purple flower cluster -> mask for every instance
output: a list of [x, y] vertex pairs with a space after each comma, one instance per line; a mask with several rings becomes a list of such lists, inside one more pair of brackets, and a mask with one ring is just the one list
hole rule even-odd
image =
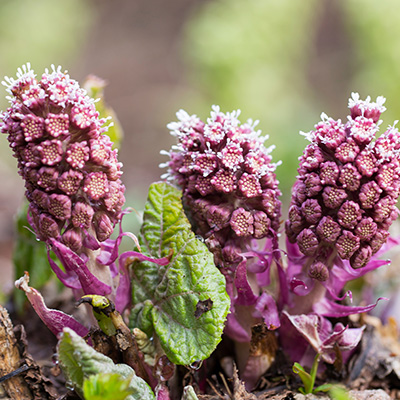
[[400, 171], [399, 157], [400, 145], [400, 135], [396, 127], [389, 127], [378, 139], [374, 140], [380, 124], [379, 117], [385, 109], [383, 105], [385, 99], [379, 96], [375, 103], [368, 98], [364, 101], [360, 100], [358, 94], [353, 94], [349, 101], [350, 115], [347, 122], [336, 121], [322, 113], [322, 121], [315, 126], [315, 130], [305, 134], [310, 143], [300, 158], [299, 174], [293, 190], [289, 216], [286, 222], [286, 231], [289, 242], [297, 244], [300, 251], [307, 258], [306, 267], [309, 277], [322, 282], [327, 281], [332, 267], [339, 260], [348, 260], [352, 268], [356, 269], [365, 267], [386, 241], [389, 235], [388, 229], [398, 214], [396, 203], [400, 189], [399, 175]]
[[273, 147], [266, 149], [263, 144], [267, 137], [260, 137], [260, 132], [253, 129], [257, 125], [250, 120], [242, 126], [238, 119], [239, 111], [225, 114], [221, 112], [218, 106], [214, 106], [210, 117], [205, 124], [195, 115], [190, 116], [181, 109], [177, 114], [179, 121], [171, 123], [167, 126], [179, 142], [168, 154], [170, 161], [163, 165], [170, 169], [164, 177], [175, 180], [183, 190], [183, 201], [189, 212], [196, 233], [204, 238], [214, 253], [216, 262], [223, 265], [235, 264], [240, 260], [239, 253], [243, 252], [250, 240], [270, 237], [278, 229], [281, 212], [280, 192], [274, 171], [277, 166], [271, 162], [270, 153]]
[[106, 130], [105, 119], [100, 119], [93, 100], [86, 93], [66, 72], [61, 72], [61, 67], [44, 72], [39, 82], [28, 64], [17, 71], [17, 79], [5, 78], [4, 84], [12, 97], [8, 97], [11, 105], [2, 115], [1, 131], [8, 135], [8, 140], [18, 162], [19, 172], [26, 182], [26, 196], [30, 202], [29, 211], [32, 225], [38, 238], [45, 241], [52, 239], [60, 241], [77, 253], [81, 252], [84, 242], [93, 237], [102, 242], [109, 238], [116, 223], [120, 220], [121, 208], [124, 203], [124, 187], [120, 180], [122, 164], [117, 160], [117, 150], [112, 150], [112, 144], [108, 136], [103, 134]]

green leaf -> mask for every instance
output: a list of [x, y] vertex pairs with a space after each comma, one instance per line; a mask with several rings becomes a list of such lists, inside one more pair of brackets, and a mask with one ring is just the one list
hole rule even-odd
[[151, 185], [144, 213], [143, 223], [139, 239], [142, 253], [155, 258], [167, 257], [172, 249], [173, 253], [170, 263], [163, 267], [150, 262], [135, 262], [132, 266], [132, 292], [134, 308], [130, 320], [131, 327], [137, 327], [150, 336], [154, 332], [167, 356], [175, 364], [188, 365], [194, 362], [208, 358], [220, 341], [230, 304], [230, 300], [225, 290], [225, 279], [214, 264], [212, 255], [203, 242], [196, 238], [184, 213], [181, 201], [181, 192], [167, 183], [156, 183]]
[[[299, 363], [295, 362], [292, 368], [293, 372], [299, 375], [300, 378], [304, 386], [304, 393], [304, 394], [308, 394], [312, 392], [314, 381], [311, 375], [304, 370], [304, 369]], [[303, 393], [301, 390], [302, 388], [299, 389], [300, 392]]]
[[327, 383], [318, 386], [314, 388], [313, 393], [322, 392], [327, 392], [331, 390], [332, 388], [332, 384]]
[[181, 400], [198, 400], [198, 398], [192, 386], [189, 385], [184, 387], [182, 396]]
[[70, 383], [81, 397], [83, 396], [83, 390], [84, 381], [92, 376], [100, 373], [111, 374], [116, 374], [123, 380], [128, 382], [128, 388], [133, 393], [127, 396], [125, 400], [155, 400], [155, 396], [146, 382], [137, 376], [132, 368], [125, 364], [116, 364], [108, 357], [96, 351], [85, 342], [82, 338], [69, 328], [65, 328], [58, 344], [58, 355], [61, 366], [67, 378]]
[[83, 390], [85, 400], [126, 400], [127, 396], [133, 393], [133, 389], [129, 387], [129, 382], [117, 374], [105, 373], [99, 373], [101, 374], [91, 375], [88, 379], [84, 379]]
[[351, 400], [351, 399], [347, 391], [343, 388], [339, 386], [332, 386], [329, 392], [329, 396], [330, 396], [332, 400]]

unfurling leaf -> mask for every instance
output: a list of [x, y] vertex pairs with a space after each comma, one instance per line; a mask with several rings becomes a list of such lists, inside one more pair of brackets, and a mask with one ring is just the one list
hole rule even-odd
[[78, 335], [70, 329], [65, 328], [58, 345], [58, 353], [60, 364], [67, 378], [80, 396], [83, 396], [83, 389], [84, 381], [92, 376], [100, 373], [109, 374], [117, 374], [121, 380], [125, 380], [129, 382], [127, 389], [132, 390], [132, 394], [126, 397], [126, 400], [155, 400], [155, 396], [145, 381], [137, 376], [132, 368], [125, 364], [116, 364], [108, 357], [96, 351], [91, 347]]
[[132, 266], [132, 296], [134, 306], [131, 316], [131, 328], [138, 327], [149, 336], [155, 333], [165, 353], [173, 363], [187, 365], [208, 357], [220, 341], [230, 303], [225, 287], [225, 279], [215, 266], [212, 255], [208, 250], [205, 244], [196, 238], [186, 217], [181, 202], [181, 192], [169, 184], [157, 183], [151, 186], [144, 213], [144, 217], [139, 241], [143, 253], [155, 258], [167, 257], [173, 251], [170, 262], [164, 267], [148, 262], [134, 262]]
[[101, 373], [96, 375], [92, 375], [87, 379], [84, 380], [83, 389], [85, 400], [125, 400], [133, 392], [133, 388], [129, 388], [129, 382], [117, 374], [107, 373]]

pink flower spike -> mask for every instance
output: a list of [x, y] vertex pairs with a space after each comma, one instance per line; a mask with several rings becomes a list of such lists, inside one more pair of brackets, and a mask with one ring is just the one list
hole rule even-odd
[[30, 195], [33, 202], [35, 204], [41, 209], [43, 210], [47, 210], [48, 206], [49, 196], [44, 192], [38, 189], [35, 189]]
[[271, 161], [271, 157], [267, 157], [258, 153], [254, 151], [249, 151], [245, 158], [245, 171], [251, 174], [255, 174], [258, 176], [262, 170], [263, 167], [266, 163]]
[[300, 165], [305, 168], [309, 170], [313, 170], [319, 167], [320, 164], [324, 161], [324, 157], [322, 152], [321, 149], [315, 144], [313, 143], [308, 145], [305, 149], [303, 154], [300, 158]]
[[196, 180], [195, 187], [198, 192], [203, 196], [206, 196], [214, 192], [214, 187], [212, 183], [212, 177], [210, 176], [204, 177], [201, 175], [199, 175]]
[[57, 138], [61, 136], [69, 135], [69, 118], [67, 114], [55, 114], [49, 113], [45, 121], [46, 130], [52, 137]]
[[21, 152], [21, 154], [23, 161], [25, 167], [34, 168], [38, 167], [41, 163], [40, 157], [37, 151], [37, 145], [33, 143], [29, 143]]
[[254, 230], [253, 225], [254, 221], [253, 217], [249, 211], [247, 211], [243, 208], [239, 208], [232, 212], [232, 216], [230, 222], [231, 227], [237, 236], [249, 236], [253, 234]]
[[39, 154], [41, 159], [42, 163], [51, 166], [59, 163], [62, 159], [63, 150], [62, 149], [62, 142], [58, 140], [46, 140], [40, 144], [37, 148]]
[[224, 228], [229, 225], [229, 221], [231, 216], [231, 210], [229, 207], [225, 207], [220, 205], [217, 206], [211, 205], [206, 210], [207, 217], [207, 221], [212, 230], [216, 230], [216, 231]]
[[54, 335], [58, 336], [58, 334], [62, 332], [65, 327], [68, 327], [74, 331], [79, 335], [83, 337], [89, 333], [89, 329], [80, 324], [80, 323], [71, 316], [61, 311], [47, 308], [41, 295], [37, 290], [29, 286], [29, 274], [26, 272], [24, 276], [15, 282], [15, 286], [19, 289], [24, 291], [28, 299], [35, 311], [47, 327], [52, 331]]
[[395, 181], [398, 181], [399, 177], [399, 165], [397, 160], [395, 160], [388, 164], [384, 164], [380, 166], [376, 178], [376, 180], [379, 186], [384, 190], [388, 191], [392, 190], [395, 185]]
[[383, 229], [378, 229], [375, 235], [371, 241], [371, 246], [373, 253], [373, 254], [377, 253], [386, 242], [390, 235], [388, 231]]
[[34, 141], [42, 137], [44, 129], [44, 122], [43, 118], [37, 116], [32, 114], [28, 114], [22, 119], [21, 124], [25, 139], [27, 142]]
[[355, 140], [357, 144], [362, 145], [366, 145], [370, 143], [373, 139], [375, 135], [378, 130], [378, 126], [370, 119], [366, 118], [362, 116], [359, 116], [352, 120], [350, 126], [351, 137]]
[[116, 212], [120, 211], [125, 202], [124, 191], [125, 187], [115, 182], [110, 182], [109, 188], [109, 192], [107, 194], [104, 198], [104, 203], [108, 211]]
[[108, 185], [108, 180], [106, 174], [100, 171], [98, 172], [93, 172], [87, 175], [85, 179], [83, 189], [91, 199], [96, 200], [103, 198], [107, 194], [109, 190]]
[[293, 232], [297, 234], [302, 230], [305, 225], [305, 221], [302, 214], [301, 209], [295, 205], [292, 205], [289, 209], [288, 217], [288, 221], [290, 226], [290, 228]]
[[51, 214], [55, 217], [60, 220], [65, 220], [71, 218], [71, 201], [69, 197], [65, 195], [54, 194], [49, 195], [48, 209]]

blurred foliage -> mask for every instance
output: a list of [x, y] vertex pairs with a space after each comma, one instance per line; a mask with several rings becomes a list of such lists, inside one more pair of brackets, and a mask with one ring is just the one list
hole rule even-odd
[[[29, 0], [0, 0], [0, 76], [15, 76], [17, 68], [29, 61], [34, 69], [40, 75], [44, 68], [49, 68], [51, 64], [61, 65], [68, 70], [84, 44], [83, 40], [91, 25], [95, 12], [95, 8], [89, 0], [70, 0], [62, 2], [50, 0], [37, 0], [33, 2]], [[15, 171], [15, 163], [7, 147], [7, 143], [4, 139], [0, 144], [1, 166], [10, 165]], [[0, 109], [6, 109], [7, 105], [4, 87], [0, 92]]]
[[55, 2], [51, 0], [38, 0], [33, 3], [28, 0], [1, 0], [0, 5], [0, 52], [2, 56], [0, 60], [0, 69], [2, 73], [14, 75], [16, 68], [30, 61], [35, 70], [40, 71], [52, 64], [70, 64], [71, 57], [82, 44], [82, 39], [90, 26], [93, 10], [90, 2], [79, 0], [69, 0], [65, 2]]
[[[207, 115], [211, 104], [219, 104], [224, 111], [240, 108], [242, 112], [242, 120], [249, 118], [260, 119], [260, 129], [271, 137], [265, 144], [276, 144], [276, 149], [272, 154], [275, 161], [282, 160], [284, 164], [277, 169], [277, 174], [286, 203], [290, 200], [290, 189], [295, 179], [298, 159], [306, 143], [299, 134], [299, 130], [310, 131], [319, 120], [319, 115], [323, 111], [334, 118], [344, 119], [344, 115], [334, 115], [339, 110], [344, 109], [351, 91], [358, 91], [362, 97], [384, 95], [387, 99], [388, 112], [383, 115], [385, 127], [399, 117], [400, 102], [398, 94], [400, 89], [400, 71], [398, 67], [400, 56], [400, 43], [397, 38], [400, 31], [400, 14], [393, 12], [396, 7], [395, 0], [385, 0], [378, 2], [367, 0], [316, 1], [296, 2], [288, 0], [233, 0], [214, 0], [202, 4], [187, 23], [184, 53], [191, 68], [189, 79], [195, 88], [194, 99], [185, 102], [201, 117]], [[325, 45], [318, 38], [325, 31], [321, 17], [330, 7], [332, 2], [339, 14], [330, 18], [343, 18], [345, 26], [336, 21], [336, 26], [346, 38], [336, 54], [328, 54], [330, 64], [326, 65], [326, 58], [319, 63], [317, 46]], [[350, 57], [349, 69], [342, 71], [349, 87], [348, 93], [326, 93], [326, 89], [320, 93], [321, 85], [338, 90], [346, 90], [347, 86], [325, 81], [336, 77], [330, 75], [333, 62], [338, 68], [344, 65], [340, 57]], [[343, 107], [338, 106], [335, 110], [322, 108], [320, 95], [343, 100]], [[320, 81], [312, 85], [310, 71], [316, 68], [327, 68]], [[335, 31], [329, 31], [327, 35], [334, 35]]]
[[105, 373], [99, 373], [101, 374], [92, 375], [87, 379], [84, 380], [83, 387], [83, 391], [85, 400], [124, 400], [135, 391], [129, 387], [129, 380], [123, 379], [119, 374]]
[[307, 58], [311, 45], [309, 28], [318, 12], [319, 2], [314, 0], [303, 2], [294, 2], [290, 0], [251, 0], [244, 3], [239, 0], [216, 0], [208, 3], [196, 12], [187, 25], [187, 38], [185, 50], [193, 70], [193, 81], [203, 90], [196, 109], [197, 113], [207, 114], [212, 103], [219, 104], [224, 112], [239, 108], [242, 112], [242, 121], [248, 118], [260, 119], [259, 128], [271, 138], [265, 145], [276, 144], [276, 149], [272, 154], [274, 161], [283, 160], [283, 165], [278, 168], [277, 173], [282, 192], [289, 193], [295, 178], [298, 158], [305, 144], [304, 139], [298, 133], [300, 129], [308, 130], [312, 128], [320, 112], [313, 112], [310, 102], [311, 95], [306, 76]]
[[399, 39], [400, 31], [400, 14], [398, 10], [398, 0], [384, 0], [377, 2], [373, 0], [352, 0], [342, 2], [350, 39], [354, 42], [354, 62], [356, 71], [354, 75], [353, 86], [363, 96], [371, 95], [372, 98], [381, 95], [387, 98], [387, 110], [383, 115], [384, 123], [382, 129], [400, 118], [400, 43]]

